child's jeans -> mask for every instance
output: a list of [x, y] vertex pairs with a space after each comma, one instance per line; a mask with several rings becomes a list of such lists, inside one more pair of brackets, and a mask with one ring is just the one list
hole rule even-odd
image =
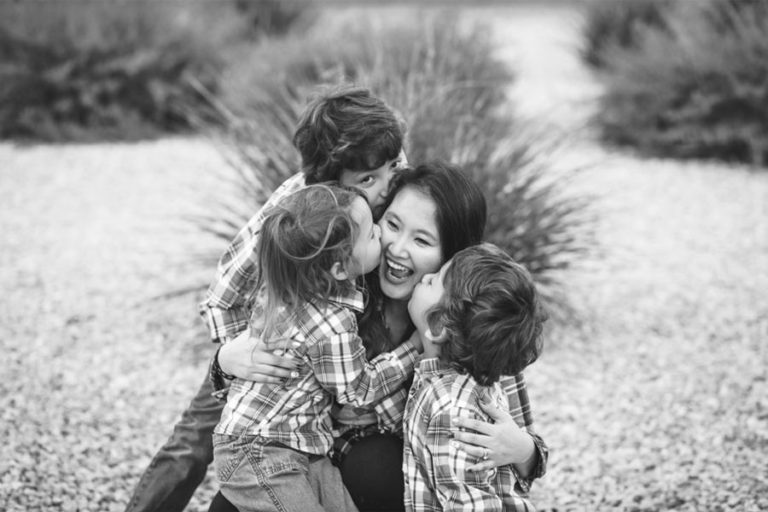
[[241, 512], [358, 512], [343, 483], [340, 472], [326, 456], [306, 454], [269, 441], [259, 436], [229, 436], [213, 434], [214, 460], [222, 494]]

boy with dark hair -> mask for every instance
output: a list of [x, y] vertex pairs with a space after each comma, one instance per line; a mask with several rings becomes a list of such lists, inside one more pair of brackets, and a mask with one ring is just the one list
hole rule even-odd
[[405, 446], [404, 450], [405, 502], [407, 511], [471, 510], [476, 511], [530, 511], [534, 509], [518, 482], [517, 469], [511, 465], [478, 472], [467, 469], [488, 455], [478, 457], [457, 448], [451, 440], [452, 423], [456, 417], [490, 420], [479, 406], [480, 401], [506, 407], [505, 395], [499, 385], [500, 376], [517, 374], [538, 358], [542, 348], [541, 335], [545, 318], [530, 274], [495, 245], [482, 244], [462, 250], [443, 266], [438, 274], [427, 274], [415, 289], [409, 303], [409, 312], [424, 343], [424, 357], [417, 368], [404, 416]]
[[[403, 125], [391, 109], [367, 89], [349, 86], [342, 86], [323, 92], [310, 102], [298, 122], [292, 142], [301, 155], [302, 171], [286, 180], [238, 234], [220, 260], [216, 277], [200, 306], [200, 312], [209, 328], [213, 342], [224, 342], [237, 336], [248, 327], [251, 296], [258, 272], [258, 258], [255, 250], [265, 212], [284, 197], [310, 183], [334, 181], [357, 188], [363, 192], [376, 218], [382, 211], [390, 180], [397, 169], [407, 164], [403, 152]], [[214, 386], [207, 375], [200, 389], [174, 428], [173, 434], [155, 456], [139, 481], [127, 509], [131, 512], [146, 511], [181, 512], [202, 480], [213, 457], [212, 433], [221, 416], [224, 403], [213, 397]], [[212, 361], [211, 370], [220, 388], [231, 377], [220, 371], [217, 360], [218, 350]], [[293, 367], [290, 359], [275, 356], [270, 359], [271, 364], [285, 368], [287, 374]]]

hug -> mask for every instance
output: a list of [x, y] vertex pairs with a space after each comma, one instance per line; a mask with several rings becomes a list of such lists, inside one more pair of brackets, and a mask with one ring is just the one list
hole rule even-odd
[[293, 141], [301, 156], [302, 170], [285, 181], [234, 239], [219, 262], [217, 274], [199, 308], [215, 342], [220, 343], [201, 388], [139, 482], [128, 511], [183, 510], [213, 460], [221, 488], [209, 510], [383, 511], [402, 510], [535, 510], [527, 495], [530, 484], [546, 472], [547, 444], [535, 433], [523, 370], [541, 354], [544, 313], [529, 273], [499, 248], [483, 242], [487, 206], [481, 190], [460, 168], [439, 161], [409, 167], [403, 146], [404, 126], [392, 109], [365, 89], [345, 85], [314, 97], [299, 120]]

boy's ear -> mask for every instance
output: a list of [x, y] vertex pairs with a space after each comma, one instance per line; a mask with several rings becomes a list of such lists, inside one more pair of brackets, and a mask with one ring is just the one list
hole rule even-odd
[[440, 345], [446, 342], [448, 338], [448, 334], [446, 328], [443, 326], [440, 333], [436, 336], [432, 333], [431, 329], [428, 328], [424, 335], [428, 341], [436, 345]]
[[335, 262], [332, 266], [330, 270], [331, 275], [338, 281], [344, 281], [349, 279], [349, 274], [341, 262]]

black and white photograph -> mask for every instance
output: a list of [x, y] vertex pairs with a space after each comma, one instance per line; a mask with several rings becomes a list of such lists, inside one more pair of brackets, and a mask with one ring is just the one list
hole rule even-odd
[[0, 0], [0, 459], [0, 512], [545, 512], [768, 511], [768, 0]]

